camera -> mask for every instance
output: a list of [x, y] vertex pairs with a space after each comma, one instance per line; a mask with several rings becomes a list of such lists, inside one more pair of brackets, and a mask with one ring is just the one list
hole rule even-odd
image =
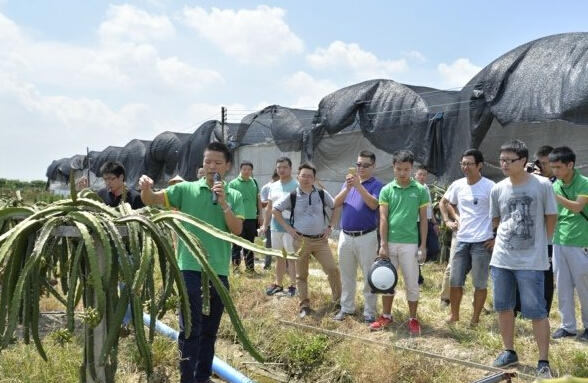
[[537, 171], [540, 173], [542, 173], [542, 168], [541, 164], [539, 160], [535, 160], [535, 161], [528, 163], [526, 165], [525, 169], [527, 173], [533, 173]]

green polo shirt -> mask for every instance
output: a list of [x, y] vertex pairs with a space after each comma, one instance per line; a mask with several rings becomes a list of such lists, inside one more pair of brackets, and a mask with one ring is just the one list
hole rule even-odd
[[[212, 200], [212, 192], [206, 183], [206, 178], [191, 182], [182, 182], [164, 189], [164, 194], [166, 207], [175, 207], [180, 211], [202, 220], [224, 231], [229, 232], [220, 204], [213, 205]], [[202, 243], [207, 253], [209, 262], [215, 272], [219, 275], [228, 276], [231, 259], [231, 243], [217, 238], [189, 224], [183, 224], [186, 228], [197, 236]], [[201, 266], [182, 241], [178, 242], [177, 254], [179, 270], [190, 270], [201, 271]], [[225, 184], [226, 199], [234, 214], [242, 219], [244, 215], [243, 201], [241, 195], [237, 190], [231, 189]]]
[[257, 209], [257, 196], [259, 192], [258, 187], [256, 181], [252, 178], [245, 180], [239, 175], [238, 177], [229, 182], [229, 187], [236, 190], [238, 190], [241, 194], [243, 199], [244, 211], [244, 219], [257, 219], [258, 212]]
[[[553, 243], [560, 245], [568, 246], [583, 247], [588, 246], [588, 220], [579, 213], [575, 213], [559, 204], [557, 204], [558, 216], [557, 224], [554, 236]], [[574, 174], [572, 181], [569, 185], [565, 185], [562, 180], [557, 180], [553, 185], [555, 193], [568, 199], [574, 201], [580, 196], [588, 198], [588, 178], [581, 175], [577, 169], [574, 169]], [[583, 207], [583, 213], [588, 217], [588, 203]]]
[[388, 206], [388, 242], [407, 244], [418, 244], [418, 227], [417, 222], [419, 215], [420, 208], [429, 204], [429, 196], [425, 187], [412, 179], [407, 187], [400, 186], [395, 179], [392, 182], [384, 186], [381, 191], [379, 197], [380, 205]]

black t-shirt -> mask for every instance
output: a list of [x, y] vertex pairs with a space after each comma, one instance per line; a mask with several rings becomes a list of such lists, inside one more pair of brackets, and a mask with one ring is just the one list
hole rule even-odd
[[[115, 207], [119, 205], [122, 199], [122, 195], [116, 196], [107, 188], [102, 188], [97, 193], [101, 198], [105, 204], [111, 207]], [[126, 189], [126, 198], [125, 202], [129, 203], [132, 209], [139, 209], [145, 206], [141, 198], [140, 193], [132, 189]]]

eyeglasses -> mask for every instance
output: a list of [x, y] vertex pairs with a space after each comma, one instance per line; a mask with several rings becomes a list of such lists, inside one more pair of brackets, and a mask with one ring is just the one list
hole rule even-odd
[[467, 167], [474, 166], [477, 164], [474, 162], [461, 162], [459, 163], [461, 167]]
[[374, 163], [368, 164], [360, 162], [357, 162], [356, 165], [359, 168], [364, 168], [366, 169], [372, 166], [373, 164]]
[[115, 176], [107, 176], [103, 177], [103, 180], [106, 181], [113, 181], [117, 179], [119, 177]]
[[519, 157], [517, 158], [512, 159], [506, 158], [499, 158], [499, 163], [501, 164], [505, 164], [510, 165], [515, 162], [521, 159], [523, 157]]

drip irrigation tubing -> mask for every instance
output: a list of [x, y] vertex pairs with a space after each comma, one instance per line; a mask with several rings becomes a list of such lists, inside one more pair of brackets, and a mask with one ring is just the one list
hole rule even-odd
[[[468, 367], [496, 373], [513, 372], [511, 371], [493, 367], [465, 360], [456, 359], [437, 354], [430, 352], [408, 347], [398, 345], [391, 343], [387, 343], [337, 331], [324, 329], [306, 324], [299, 323], [283, 320], [279, 320], [280, 323], [301, 329], [308, 330], [342, 338], [354, 339], [367, 344], [377, 345], [382, 347], [395, 349], [419, 354], [422, 356], [433, 359], [440, 359], [452, 363], [462, 365]], [[516, 375], [522, 379], [529, 381], [534, 381], [537, 377], [517, 371]]]

